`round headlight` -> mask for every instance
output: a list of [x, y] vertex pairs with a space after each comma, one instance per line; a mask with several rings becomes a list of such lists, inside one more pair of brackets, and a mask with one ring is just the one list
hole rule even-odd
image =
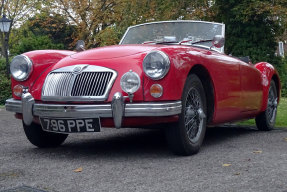
[[27, 56], [23, 55], [19, 55], [15, 57], [14, 57], [10, 64], [10, 70], [11, 74], [15, 80], [19, 81], [23, 81], [27, 79], [29, 79], [28, 78], [32, 71], [32, 62]]
[[143, 61], [143, 67], [145, 74], [149, 77], [154, 80], [158, 80], [163, 78], [168, 72], [170, 67], [170, 62], [169, 58], [164, 52], [158, 51], [152, 51], [146, 55]]
[[139, 89], [140, 85], [140, 78], [137, 73], [130, 71], [126, 73], [121, 77], [120, 84], [123, 91], [129, 94], [131, 94], [135, 92]]

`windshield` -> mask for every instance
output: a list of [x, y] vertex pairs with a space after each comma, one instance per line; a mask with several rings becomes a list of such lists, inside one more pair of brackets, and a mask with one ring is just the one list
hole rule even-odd
[[[190, 45], [194, 42], [197, 42], [201, 40], [207, 40], [212, 39], [216, 35], [224, 35], [224, 24], [210, 22], [198, 21], [165, 21], [161, 22], [157, 22], [149, 23], [133, 26], [128, 28], [120, 43], [121, 44], [142, 44], [146, 42], [178, 42], [188, 40], [192, 40], [189, 42], [183, 44], [185, 45]], [[208, 42], [203, 42], [194, 44], [194, 46], [199, 46], [203, 47], [208, 48], [212, 46], [212, 41]], [[213, 48], [216, 50], [223, 53], [224, 47], [220, 48]]]

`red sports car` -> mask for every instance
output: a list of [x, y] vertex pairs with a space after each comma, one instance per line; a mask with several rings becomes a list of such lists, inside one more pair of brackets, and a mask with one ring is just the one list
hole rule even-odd
[[220, 23], [197, 21], [163, 21], [143, 24], [129, 27], [123, 37], [119, 45], [103, 47], [79, 52], [55, 50], [43, 50], [24, 53], [15, 57], [12, 61], [10, 67], [12, 78], [13, 98], [6, 100], [6, 109], [16, 113], [16, 118], [23, 120], [23, 127], [29, 141], [39, 147], [54, 147], [63, 143], [69, 133], [90, 132], [99, 132], [102, 127], [139, 127], [167, 123], [165, 130], [169, 146], [175, 154], [188, 155], [198, 152], [203, 141], [207, 125], [213, 125], [255, 117], [258, 130], [269, 130], [273, 129], [275, 122], [280, 93], [280, 82], [278, 74], [271, 64], [264, 62], [252, 64], [248, 58], [238, 58], [230, 56], [224, 54], [224, 37], [225, 25]]

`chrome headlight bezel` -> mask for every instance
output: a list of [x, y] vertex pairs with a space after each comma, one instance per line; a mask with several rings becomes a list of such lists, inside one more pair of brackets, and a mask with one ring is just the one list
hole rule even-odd
[[[129, 94], [133, 94], [134, 93], [140, 88], [141, 82], [140, 78], [138, 74], [132, 71], [129, 71], [127, 72], [123, 75], [122, 76], [120, 80], [120, 85], [123, 91]], [[126, 77], [129, 75], [132, 75], [134, 79], [135, 78], [137, 82], [133, 88], [129, 89], [127, 89], [125, 83], [130, 83], [125, 81], [131, 79]]]
[[[16, 55], [12, 60], [10, 64], [10, 72], [13, 78], [17, 81], [24, 81], [28, 79], [31, 74], [33, 70], [33, 64], [29, 57], [25, 55]], [[19, 65], [19, 61], [17, 61], [17, 59], [21, 59], [20, 61], [25, 63], [21, 63], [20, 65], [25, 64], [26, 71], [21, 71], [21, 69], [16, 69], [16, 65]], [[19, 72], [19, 70], [21, 74], [19, 75], [14, 74], [18, 72]]]
[[[161, 51], [157, 50], [156, 50], [148, 53], [145, 57], [143, 61], [143, 69], [145, 74], [150, 78], [154, 80], [159, 80], [165, 77], [169, 71], [170, 67], [170, 60], [167, 54]], [[150, 62], [151, 58], [150, 57], [156, 53], [158, 58], [152, 58], [155, 59], [162, 60], [162, 66], [164, 67], [160, 73], [156, 75], [152, 75], [148, 70], [148, 64], [151, 65]]]

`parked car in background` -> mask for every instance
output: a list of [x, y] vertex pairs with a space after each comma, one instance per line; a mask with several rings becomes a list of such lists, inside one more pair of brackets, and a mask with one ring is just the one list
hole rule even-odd
[[280, 82], [278, 74], [272, 65], [266, 62], [252, 64], [248, 59], [236, 58], [224, 54], [224, 43], [225, 25], [220, 23], [197, 21], [163, 21], [143, 24], [129, 27], [123, 37], [119, 45], [103, 47], [87, 50], [81, 52], [54, 50], [43, 50], [27, 52], [17, 56], [11, 61], [12, 86], [13, 98], [6, 100], [6, 109], [16, 113], [16, 118], [23, 120], [23, 125], [26, 136], [31, 143], [39, 147], [54, 147], [62, 144], [70, 133], [91, 132], [99, 132], [102, 127], [135, 127], [162, 124], [168, 124], [165, 129], [168, 143], [174, 153], [182, 155], [190, 155], [198, 152], [203, 141], [207, 125], [215, 125], [244, 119], [255, 118], [258, 130], [270, 130], [274, 128], [280, 93]]

